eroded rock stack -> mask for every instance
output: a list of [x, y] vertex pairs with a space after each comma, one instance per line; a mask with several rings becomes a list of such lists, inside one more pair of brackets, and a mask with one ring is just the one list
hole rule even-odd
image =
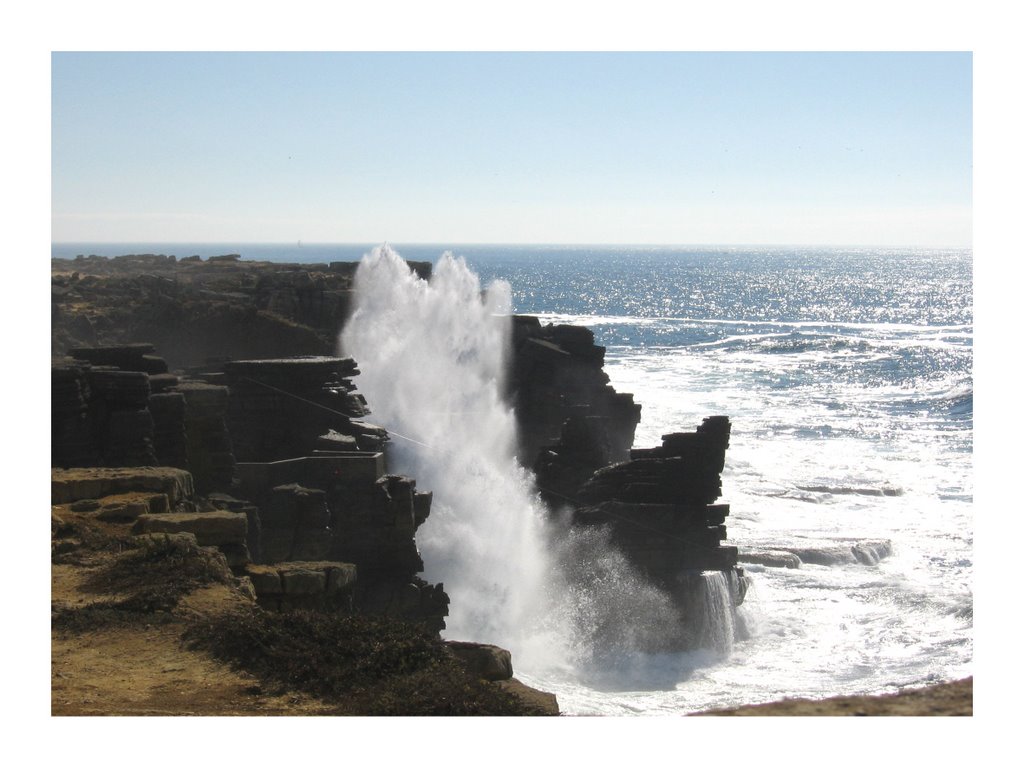
[[634, 403], [632, 394], [615, 392], [603, 367], [605, 348], [594, 344], [593, 332], [586, 328], [568, 325], [542, 325], [537, 317], [513, 316], [512, 362], [509, 386], [512, 401], [515, 406], [520, 439], [519, 454], [520, 462], [531, 467], [540, 450], [559, 439], [564, 422], [572, 415], [604, 419], [610, 460], [619, 461], [628, 458], [640, 412], [640, 405]]
[[731, 426], [726, 416], [707, 417], [694, 433], [674, 433], [663, 436], [663, 446], [649, 449], [636, 449], [630, 452], [631, 460], [599, 469], [577, 491], [577, 501], [586, 504], [609, 500], [636, 503], [691, 505], [711, 504], [721, 495], [721, 474]]
[[721, 494], [721, 475], [731, 427], [726, 416], [707, 417], [695, 432], [665, 434], [661, 447], [633, 450], [631, 459], [599, 469], [575, 491], [576, 512], [573, 520], [579, 525], [610, 525], [613, 541], [659, 583], [670, 583], [680, 570], [729, 570], [737, 565], [737, 547], [721, 545], [726, 538], [725, 518], [729, 512], [728, 504], [714, 504]]
[[52, 427], [51, 462], [53, 466], [140, 466], [157, 464], [155, 425], [149, 409], [150, 373], [167, 373], [166, 362], [152, 354], [153, 348], [148, 344], [71, 349], [71, 359], [51, 367], [52, 401], [51, 405]]
[[609, 542], [649, 579], [671, 597], [685, 620], [676, 636], [663, 639], [665, 649], [676, 650], [707, 646], [714, 621], [708, 617], [711, 581], [706, 572], [717, 572], [726, 596], [721, 610], [732, 612], [743, 601], [748, 581], [738, 565], [738, 548], [723, 544], [727, 537], [725, 522], [730, 505], [715, 503], [721, 494], [721, 475], [730, 432], [729, 418], [722, 416], [707, 417], [695, 432], [663, 435], [661, 447], [631, 450], [629, 460], [602, 466], [606, 443], [601, 421], [575, 415], [566, 421], [561, 440], [541, 453], [537, 466], [538, 485], [552, 506], [572, 509], [572, 525], [606, 530]]

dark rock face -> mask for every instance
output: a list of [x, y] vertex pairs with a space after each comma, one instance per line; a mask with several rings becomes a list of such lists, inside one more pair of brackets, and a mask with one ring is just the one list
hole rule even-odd
[[[722, 644], [720, 617], [709, 615], [712, 609], [732, 614], [744, 598], [748, 583], [742, 569], [737, 567], [738, 548], [724, 545], [729, 504], [715, 504], [721, 493], [721, 475], [730, 432], [729, 420], [722, 416], [707, 417], [695, 432], [666, 434], [660, 447], [631, 450], [629, 460], [605, 465], [608, 452], [602, 418], [573, 416], [566, 420], [560, 440], [540, 453], [536, 468], [540, 492], [554, 508], [570, 508], [572, 526], [604, 530], [609, 543], [629, 560], [646, 578], [670, 597], [684, 621], [672, 637], [659, 637], [657, 650], [678, 650]], [[715, 596], [709, 592], [708, 571], [721, 572], [721, 589]], [[721, 604], [712, 607], [708, 600], [721, 599]]]
[[694, 433], [674, 433], [663, 436], [663, 446], [649, 449], [636, 449], [631, 452], [631, 459], [599, 470], [580, 487], [577, 495], [580, 502], [587, 503], [609, 499], [639, 503], [696, 505], [713, 503], [721, 494], [721, 473], [724, 467], [724, 458], [729, 439], [730, 425], [727, 416], [707, 417]]
[[96, 466], [100, 462], [99, 448], [94, 444], [90, 410], [91, 393], [84, 366], [70, 365], [51, 368], [51, 465], [65, 467]]
[[[148, 354], [153, 349], [149, 344], [130, 347], [109, 347], [95, 349], [74, 349], [73, 358], [51, 368], [52, 414], [52, 463], [57, 466], [140, 466], [157, 464], [154, 423], [148, 407], [151, 392], [148, 375], [142, 367], [156, 368], [163, 361]], [[90, 359], [100, 359], [102, 363], [93, 364]], [[115, 363], [125, 365], [125, 369], [115, 367]]]
[[[52, 462], [55, 467], [152, 466], [175, 467], [190, 483], [174, 511], [186, 515], [179, 520], [166, 509], [155, 510], [143, 503], [97, 503], [97, 511], [110, 519], [135, 520], [138, 532], [186, 532], [221, 550], [230, 566], [319, 562], [344, 564], [360, 577], [340, 592], [319, 590], [314, 597], [264, 598], [275, 606], [324, 605], [392, 615], [422, 623], [437, 631], [443, 628], [449, 600], [441, 585], [431, 585], [418, 577], [424, 566], [415, 543], [415, 532], [429, 514], [431, 494], [416, 491], [414, 480], [386, 474], [382, 448], [388, 438], [386, 431], [360, 419], [370, 412], [351, 380], [359, 371], [351, 359], [324, 356], [231, 361], [186, 378], [170, 373], [149, 343], [74, 349], [75, 357], [53, 366]], [[97, 469], [89, 477], [96, 497], [130, 488], [97, 482], [93, 474], [113, 471]], [[231, 525], [230, 536], [218, 534]], [[124, 476], [143, 475], [142, 469]]]
[[511, 400], [515, 408], [519, 430], [519, 459], [524, 465], [532, 467], [540, 449], [560, 439], [563, 425], [571, 415], [579, 419], [596, 418], [604, 420], [609, 460], [620, 461], [628, 458], [640, 412], [640, 406], [633, 402], [632, 394], [618, 393], [608, 384], [608, 376], [603, 372], [604, 347], [595, 345], [593, 334], [588, 328], [565, 325], [542, 325], [537, 317], [513, 316], [512, 356], [509, 386]]
[[182, 380], [168, 373], [165, 360], [154, 355], [150, 343], [73, 349], [71, 358], [58, 361], [51, 369], [52, 392], [51, 407], [51, 465], [55, 467], [122, 467], [167, 466], [190, 470], [200, 493], [230, 489], [234, 482], [234, 456], [226, 426], [227, 388], [198, 381]]
[[[261, 509], [262, 536], [260, 562], [269, 563], [316, 559], [353, 563], [360, 574], [354, 590], [355, 603], [362, 610], [420, 622], [435, 630], [442, 630], [449, 600], [441, 585], [431, 585], [418, 577], [424, 566], [415, 543], [415, 532], [429, 514], [431, 494], [417, 492], [412, 479], [386, 474], [382, 453], [335, 454], [296, 458], [284, 461], [240, 463], [241, 493]], [[280, 484], [285, 477], [294, 482]]]
[[227, 415], [236, 458], [241, 461], [264, 461], [312, 455], [319, 450], [380, 450], [386, 438], [386, 431], [358, 420], [370, 413], [365, 400], [350, 380], [360, 373], [352, 358], [317, 356], [280, 359], [230, 361], [224, 364], [224, 380], [230, 388], [231, 396]]
[[235, 484], [235, 460], [231, 438], [226, 421], [229, 391], [226, 387], [197, 382], [187, 381], [178, 386], [186, 405], [184, 414], [187, 451], [189, 458], [189, 467], [196, 480], [197, 487], [201, 493], [231, 490]]
[[326, 503], [326, 494], [324, 490], [307, 488], [295, 483], [275, 487], [271, 490], [270, 501], [263, 507], [261, 518], [262, 533], [261, 540], [261, 559], [265, 562], [275, 563], [285, 561], [313, 561], [326, 559], [331, 547], [330, 512]]

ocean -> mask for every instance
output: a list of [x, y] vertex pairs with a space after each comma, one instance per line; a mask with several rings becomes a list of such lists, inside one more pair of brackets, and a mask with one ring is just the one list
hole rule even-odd
[[[511, 311], [589, 327], [607, 351], [605, 369], [617, 391], [632, 392], [643, 408], [635, 446], [655, 446], [666, 432], [693, 430], [706, 415], [727, 414], [733, 423], [720, 501], [731, 504], [727, 542], [752, 551], [797, 547], [809, 554], [796, 569], [744, 565], [752, 580], [731, 648], [678, 654], [628, 654], [602, 666], [534, 664], [531, 650], [511, 648], [518, 678], [555, 694], [568, 714], [643, 715], [672, 714], [785, 698], [887, 692], [973, 675], [973, 276], [970, 250], [706, 247], [397, 245], [404, 258], [437, 262], [444, 249], [464, 258], [483, 284], [505, 280]], [[150, 253], [215, 255], [232, 251], [252, 260], [319, 262], [359, 259], [371, 246], [215, 244], [98, 246], [55, 243], [52, 255]], [[830, 561], [829, 553], [852, 542], [892, 541], [892, 553], [875, 564]], [[373, 395], [357, 380], [376, 415]]]

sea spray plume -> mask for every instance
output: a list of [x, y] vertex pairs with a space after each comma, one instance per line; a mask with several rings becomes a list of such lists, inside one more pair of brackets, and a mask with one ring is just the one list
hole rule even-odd
[[512, 650], [519, 668], [534, 672], [575, 667], [577, 675], [606, 674], [611, 666], [631, 677], [645, 652], [659, 650], [668, 639], [690, 632], [669, 597], [642, 577], [608, 541], [604, 531], [576, 530], [546, 510], [535, 491], [532, 476], [515, 460], [515, 419], [503, 397], [510, 334], [510, 287], [500, 280], [481, 292], [479, 281], [462, 260], [444, 253], [428, 283], [417, 276], [393, 249], [383, 245], [365, 256], [356, 274], [354, 311], [340, 339], [343, 352], [356, 358], [362, 371], [360, 387], [373, 409], [375, 419], [399, 438], [389, 444], [389, 470], [414, 476], [419, 487], [435, 493], [430, 517], [417, 534], [428, 580], [443, 583], [451, 599], [448, 633], [451, 637], [499, 644]]
[[415, 476], [418, 486], [435, 494], [430, 518], [417, 535], [430, 581], [442, 582], [452, 599], [447, 633], [452, 637], [498, 643], [511, 648], [521, 660], [542, 645], [551, 650], [550, 638], [567, 634], [556, 628], [543, 629], [550, 615], [544, 606], [553, 568], [548, 556], [545, 513], [533, 491], [531, 477], [515, 462], [515, 422], [511, 409], [502, 399], [510, 333], [510, 291], [506, 282], [496, 282], [482, 293], [478, 279], [461, 260], [444, 253], [428, 282], [417, 277], [395, 251], [383, 245], [364, 257], [355, 277], [355, 309], [341, 337], [342, 350], [359, 361], [362, 373], [360, 387], [371, 404], [376, 422], [417, 442], [394, 440], [389, 451], [391, 470]]

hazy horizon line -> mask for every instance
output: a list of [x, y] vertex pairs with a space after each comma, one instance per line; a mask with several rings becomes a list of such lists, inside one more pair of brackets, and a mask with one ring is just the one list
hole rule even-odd
[[783, 242], [772, 243], [716, 242], [672, 243], [660, 242], [582, 242], [473, 241], [357, 240], [342, 241], [238, 240], [52, 240], [50, 245], [135, 245], [146, 244], [176, 246], [185, 245], [264, 245], [298, 247], [313, 246], [372, 246], [383, 245], [406, 246], [449, 246], [502, 247], [506, 246], [527, 247], [624, 247], [669, 248], [745, 247], [762, 248], [782, 247], [821, 248], [900, 248], [922, 250], [953, 249], [972, 250], [974, 245], [916, 245], [884, 243], [805, 243]]

